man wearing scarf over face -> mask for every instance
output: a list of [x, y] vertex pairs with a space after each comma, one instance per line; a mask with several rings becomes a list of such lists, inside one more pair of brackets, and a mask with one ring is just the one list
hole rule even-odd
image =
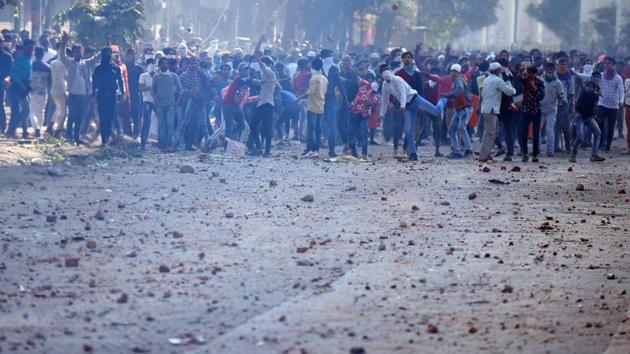
[[440, 117], [447, 99], [442, 99], [438, 102], [437, 107], [419, 96], [416, 90], [415, 90], [400, 77], [394, 75], [389, 65], [383, 64], [380, 69], [383, 80], [382, 93], [382, 99], [380, 109], [380, 114], [382, 118], [387, 111], [391, 97], [400, 104], [399, 112], [403, 114], [405, 137], [407, 143], [409, 154], [409, 160], [413, 161], [417, 160], [414, 132], [416, 118], [416, 114], [420, 111], [426, 112], [436, 117]]
[[92, 96], [97, 102], [100, 126], [101, 140], [103, 148], [108, 143], [111, 132], [111, 123], [115, 119], [117, 98], [122, 98], [125, 93], [125, 87], [122, 76], [120, 67], [112, 63], [112, 49], [107, 47], [101, 50], [101, 64], [95, 68], [92, 77]]

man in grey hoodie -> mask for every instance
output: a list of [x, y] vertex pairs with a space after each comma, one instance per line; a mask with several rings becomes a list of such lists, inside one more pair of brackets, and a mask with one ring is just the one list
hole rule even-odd
[[567, 101], [563, 85], [557, 78], [555, 72], [555, 64], [551, 62], [544, 63], [544, 73], [543, 80], [545, 87], [545, 94], [544, 98], [541, 102], [541, 108], [542, 116], [545, 127], [547, 154], [548, 157], [553, 157], [555, 148], [555, 126], [558, 106], [560, 102]]

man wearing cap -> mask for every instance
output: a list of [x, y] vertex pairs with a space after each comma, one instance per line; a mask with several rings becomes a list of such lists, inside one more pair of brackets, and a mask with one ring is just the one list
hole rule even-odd
[[481, 94], [482, 98], [481, 111], [485, 127], [479, 159], [480, 162], [487, 162], [491, 160], [490, 154], [499, 131], [498, 116], [500, 109], [502, 93], [511, 96], [515, 95], [516, 91], [509, 82], [505, 82], [500, 76], [503, 67], [497, 62], [492, 62], [489, 67], [489, 76], [483, 81]]
[[[472, 113], [472, 101], [462, 73], [462, 68], [460, 64], [453, 64], [450, 69], [450, 74], [453, 79], [453, 91], [442, 95], [442, 98], [453, 99], [453, 108], [455, 112], [452, 118], [449, 130], [452, 151], [448, 158], [461, 158], [465, 156], [469, 156], [473, 154], [471, 140], [467, 128], [468, 122]], [[461, 135], [463, 140], [465, 151], [461, 151], [457, 132]]]
[[387, 111], [391, 96], [400, 104], [399, 112], [403, 114], [405, 137], [409, 153], [409, 160], [413, 161], [417, 160], [416, 148], [414, 136], [414, 130], [418, 111], [426, 112], [434, 116], [441, 116], [446, 100], [442, 98], [438, 103], [437, 107], [418, 95], [417, 91], [415, 90], [400, 77], [393, 74], [391, 67], [387, 64], [383, 64], [380, 68], [381, 76], [384, 80], [382, 88], [382, 98], [379, 115], [383, 117]]

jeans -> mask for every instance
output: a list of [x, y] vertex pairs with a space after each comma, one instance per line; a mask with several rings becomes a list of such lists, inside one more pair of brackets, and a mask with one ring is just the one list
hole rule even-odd
[[403, 115], [399, 113], [398, 108], [395, 104], [395, 111], [390, 113], [392, 124], [391, 123], [392, 129], [392, 134], [394, 149], [396, 151], [398, 150], [399, 142], [402, 137], [403, 133], [404, 118]]
[[564, 104], [558, 107], [558, 111], [556, 123], [554, 132], [555, 136], [554, 144], [556, 148], [562, 146], [561, 137], [564, 137], [564, 146], [566, 150], [570, 149], [571, 134], [570, 133], [570, 109], [568, 104]]
[[627, 131], [626, 130], [626, 135], [627, 147], [629, 151], [630, 149], [630, 105], [626, 105], [624, 106], [625, 116], [625, 120]]
[[553, 154], [555, 150], [555, 134], [556, 112], [551, 112], [549, 113], [543, 113], [543, 119], [545, 122], [545, 131], [547, 151], [548, 154]]
[[508, 112], [503, 112], [499, 114], [498, 118], [500, 123], [504, 139], [506, 143], [507, 149], [506, 156], [510, 156], [510, 157], [514, 156], [514, 121], [515, 117], [513, 112], [507, 111]]
[[410, 155], [416, 155], [416, 146], [414, 136], [414, 132], [416, 124], [416, 118], [418, 111], [429, 113], [435, 117], [440, 117], [441, 113], [438, 108], [420, 96], [416, 95], [412, 101], [406, 105], [404, 113], [404, 123], [405, 139]]
[[147, 142], [151, 124], [151, 117], [154, 110], [154, 103], [145, 101], [143, 103], [143, 107], [141, 137], [141, 147], [145, 147]]
[[352, 151], [353, 155], [357, 156], [356, 149], [356, 144], [358, 140], [362, 149], [362, 155], [366, 157], [368, 150], [368, 118], [364, 117], [359, 114], [353, 114], [350, 116], [349, 129], [349, 139], [350, 147]]
[[584, 127], [590, 130], [594, 136], [594, 140], [592, 146], [592, 155], [597, 155], [599, 147], [601, 136], [601, 132], [596, 122], [593, 117], [584, 118], [578, 115], [574, 121], [577, 135], [576, 140], [573, 145], [572, 154], [577, 156], [578, 149], [585, 140]]
[[245, 127], [245, 120], [244, 115], [240, 108], [236, 106], [223, 106], [223, 113], [225, 128], [226, 136], [231, 139], [239, 141], [242, 133]]
[[[80, 128], [87, 110], [88, 97], [85, 95], [81, 95], [69, 94], [67, 102], [68, 104], [68, 116], [66, 138], [69, 140], [73, 140], [78, 141], [80, 138]], [[115, 95], [113, 105], [116, 106]], [[115, 111], [115, 107], [111, 107], [111, 111]], [[104, 97], [111, 95], [104, 94]], [[99, 106], [99, 116], [101, 111]], [[101, 130], [101, 137], [103, 133]], [[111, 128], [111, 122], [109, 124]], [[100, 119], [103, 120], [102, 116]], [[107, 137], [109, 137], [108, 133]]]
[[337, 117], [337, 129], [342, 142], [344, 145], [350, 142], [349, 136], [350, 134], [348, 130], [350, 123], [351, 118], [352, 120], [352, 114], [346, 102], [343, 100], [339, 105]]
[[[108, 143], [112, 129], [112, 123], [116, 118], [116, 110], [117, 98], [115, 93], [109, 93], [103, 92], [97, 94], [97, 102], [99, 117], [99, 125], [101, 137], [101, 142], [103, 146]], [[75, 121], [74, 129], [75, 133], [75, 139], [78, 139], [79, 130], [80, 126], [79, 122]], [[72, 95], [70, 96], [81, 97], [77, 95]]]
[[27, 133], [28, 125], [28, 121], [30, 106], [30, 95], [28, 94], [24, 95], [20, 93], [10, 89], [8, 93], [9, 104], [11, 109], [11, 113], [9, 125], [7, 132], [7, 135], [14, 135], [17, 128], [21, 126], [23, 130], [23, 135]]
[[0, 85], [0, 132], [2, 132], [3, 133], [6, 129], [7, 120], [5, 108], [5, 90], [4, 85]]
[[463, 139], [464, 147], [466, 151], [472, 151], [472, 146], [469, 134], [467, 129], [468, 121], [470, 120], [472, 112], [472, 107], [466, 107], [468, 108], [461, 109], [455, 112], [452, 118], [451, 123], [449, 129], [449, 135], [451, 143], [452, 152], [455, 154], [462, 154], [457, 133], [459, 132]]
[[137, 138], [140, 134], [141, 130], [141, 126], [140, 122], [142, 101], [140, 93], [136, 92], [131, 92], [130, 103], [130, 115], [131, 121], [133, 125], [132, 130], [132, 137]]
[[40, 94], [31, 94], [30, 107], [29, 105], [30, 115], [29, 115], [31, 125], [36, 131], [40, 130], [44, 126], [46, 105], [48, 100], [48, 93]]
[[175, 123], [176, 107], [175, 105], [169, 105], [165, 106], [156, 106], [155, 109], [158, 120], [158, 146], [161, 148], [169, 147], [173, 144], [174, 138]]
[[290, 132], [290, 122], [295, 121], [299, 118], [300, 111], [298, 106], [293, 108], [286, 108], [281, 112], [275, 125], [277, 137], [281, 139], [285, 136], [282, 128], [286, 125], [286, 133]]
[[600, 148], [604, 147], [606, 151], [610, 151], [611, 146], [614, 135], [615, 125], [617, 119], [618, 109], [612, 109], [601, 106], [598, 106], [597, 114], [598, 118], [602, 121], [602, 138], [600, 144]]
[[529, 128], [530, 124], [533, 124], [533, 156], [538, 156], [540, 152], [540, 140], [541, 118], [541, 114], [523, 113], [523, 118], [521, 128], [519, 134], [519, 144], [521, 148], [521, 151], [526, 157], [528, 153], [528, 142]]
[[321, 123], [323, 115], [322, 113], [315, 113], [307, 110], [307, 129], [306, 133], [307, 137], [307, 144], [306, 148], [307, 152], [318, 152], [321, 136]]
[[248, 149], [252, 151], [261, 145], [260, 139], [261, 133], [265, 141], [265, 154], [270, 154], [271, 143], [273, 136], [273, 122], [274, 106], [268, 103], [260, 106], [257, 106], [253, 113], [250, 128], [250, 133], [247, 145]]
[[189, 99], [185, 109], [183, 119], [180, 123], [178, 130], [176, 133], [174, 144], [179, 144], [182, 136], [183, 136], [186, 149], [190, 149], [195, 142], [198, 136], [203, 127], [203, 122], [202, 121], [206, 116], [205, 108], [203, 104], [193, 99]]
[[326, 120], [329, 155], [334, 156], [335, 154], [336, 127], [336, 99], [334, 96], [325, 98], [324, 116], [325, 122]]

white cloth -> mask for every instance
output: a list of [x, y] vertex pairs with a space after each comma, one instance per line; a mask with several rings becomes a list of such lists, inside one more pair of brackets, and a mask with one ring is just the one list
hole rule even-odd
[[55, 95], [56, 94], [66, 94], [67, 90], [67, 71], [65, 65], [58, 59], [51, 61], [50, 66], [52, 79], [51, 94]]
[[499, 114], [501, 102], [502, 92], [509, 96], [515, 95], [516, 91], [510, 84], [502, 80], [501, 78], [494, 74], [490, 74], [483, 82], [483, 89], [481, 93], [482, 97], [481, 113], [492, 114]]
[[84, 76], [82, 71], [79, 65], [76, 65], [75, 68], [76, 72], [75, 73], [75, 79], [68, 88], [69, 94], [80, 95], [85, 95], [85, 92], [89, 92], [91, 88], [87, 87], [87, 80]]
[[400, 107], [404, 109], [414, 96], [417, 95], [417, 91], [412, 88], [404, 79], [398, 76], [393, 76], [390, 81], [384, 81], [382, 88], [382, 99], [380, 109], [380, 115], [384, 116], [387, 111], [387, 108], [389, 104], [390, 97], [393, 96], [400, 103]]
[[325, 76], [328, 76], [329, 71], [332, 66], [334, 65], [333, 59], [332, 57], [328, 57], [323, 59], [322, 58], [323, 65], [323, 69]]
[[35, 130], [39, 130], [44, 123], [45, 115], [45, 111], [48, 95], [46, 94], [31, 94], [30, 105], [30, 119], [31, 125]]
[[54, 50], [50, 48], [48, 48], [44, 53], [43, 58], [43, 62], [47, 63], [57, 56], [57, 52]]
[[151, 75], [147, 72], [145, 72], [140, 75], [139, 79], [139, 83], [140, 85], [144, 85], [148, 90], [144, 91], [142, 91], [142, 98], [144, 102], [149, 102], [153, 103], [154, 101], [153, 96], [151, 90], [153, 79]]
[[274, 97], [274, 92], [277, 84], [277, 80], [276, 75], [273, 70], [263, 63], [262, 62], [260, 66], [262, 75], [261, 82], [261, 88], [258, 102], [257, 107], [261, 106], [265, 104], [270, 104], [271, 106], [275, 106]]

